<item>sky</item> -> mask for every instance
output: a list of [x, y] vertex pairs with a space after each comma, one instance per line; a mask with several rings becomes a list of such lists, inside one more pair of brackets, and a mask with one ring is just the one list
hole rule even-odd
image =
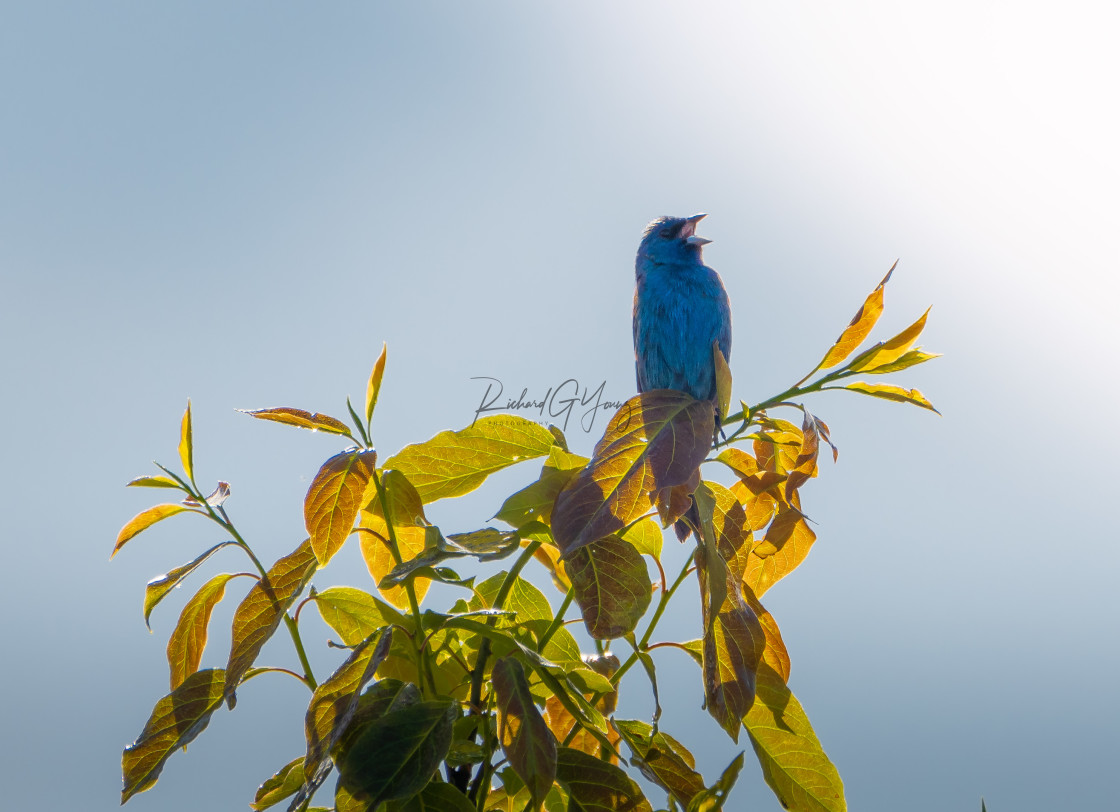
[[[140, 612], [144, 583], [223, 539], [189, 516], [153, 528], [108, 562], [119, 526], [160, 497], [123, 484], [176, 460], [179, 418], [191, 398], [199, 481], [233, 483], [228, 510], [263, 558], [278, 559], [303, 539], [302, 498], [320, 462], [341, 448], [335, 439], [250, 420], [235, 409], [289, 405], [344, 417], [346, 396], [359, 400], [383, 341], [390, 353], [373, 434], [381, 455], [472, 421], [489, 377], [532, 398], [570, 378], [617, 401], [635, 393], [630, 323], [634, 253], [644, 225], [658, 215], [704, 212], [705, 260], [722, 274], [734, 311], [734, 397], [757, 403], [810, 370], [896, 258], [878, 337], [890, 335], [933, 306], [922, 344], [943, 357], [896, 377], [926, 394], [942, 414], [837, 392], [806, 404], [829, 424], [840, 453], [802, 493], [819, 538], [803, 567], [766, 596], [793, 660], [790, 684], [842, 777], [851, 809], [888, 810], [1034, 810], [1113, 807], [1120, 673], [1114, 485], [1117, 327], [1120, 115], [1111, 100], [1120, 65], [1106, 3], [857, 3], [403, 3], [4, 3], [0, 34], [0, 320], [3, 445], [0, 524], [9, 573], [3, 593], [0, 776], [11, 808], [110, 810], [118, 805], [120, 750], [135, 738], [167, 682], [164, 646], [188, 590], [157, 607], [149, 635]], [[302, 752], [302, 689], [276, 676], [257, 679], [130, 809], [238, 808], [268, 775]], [[692, 748], [709, 781], [739, 752], [706, 715], [696, 667], [662, 649], [663, 727]], [[537, 477], [532, 463], [509, 470], [466, 499], [430, 511], [445, 533], [483, 527], [506, 494]], [[314, 582], [372, 588], [357, 551], [347, 547]], [[749, 751], [734, 808], [778, 809]], [[665, 639], [698, 637], [695, 595], [683, 594], [659, 628]], [[204, 665], [222, 666], [233, 597], [217, 608]], [[647, 686], [632, 679], [620, 710], [642, 719], [651, 712]], [[588, 454], [605, 421], [566, 427], [573, 450]], [[312, 663], [329, 669], [328, 629], [308, 620]], [[261, 658], [290, 666], [290, 647], [278, 640]], [[191, 583], [242, 563], [217, 556]], [[688, 553], [667, 540], [670, 562]]]

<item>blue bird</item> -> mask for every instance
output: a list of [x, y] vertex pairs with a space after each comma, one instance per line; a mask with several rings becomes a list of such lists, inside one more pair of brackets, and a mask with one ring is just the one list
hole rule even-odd
[[731, 314], [729, 300], [719, 275], [702, 262], [702, 246], [711, 241], [695, 235], [696, 225], [705, 213], [686, 218], [662, 217], [648, 224], [638, 249], [636, 261], [636, 286], [633, 309], [633, 330], [638, 390], [673, 389], [685, 392], [700, 400], [714, 400], [716, 395], [715, 372], [711, 344], [716, 340], [725, 358], [730, 359], [731, 343]]
[[[731, 312], [727, 293], [717, 272], [702, 263], [702, 246], [711, 241], [695, 235], [696, 225], [706, 214], [698, 214], [688, 218], [662, 217], [648, 224], [639, 246], [636, 259], [636, 286], [633, 309], [633, 332], [638, 390], [672, 389], [684, 392], [699, 400], [716, 401], [716, 384], [712, 345], [716, 341], [725, 358], [730, 360], [731, 342]], [[688, 537], [689, 525], [679, 520], [675, 529], [681, 541]], [[685, 516], [695, 528], [700, 525], [694, 503]], [[717, 406], [716, 425], [718, 433], [721, 417]]]

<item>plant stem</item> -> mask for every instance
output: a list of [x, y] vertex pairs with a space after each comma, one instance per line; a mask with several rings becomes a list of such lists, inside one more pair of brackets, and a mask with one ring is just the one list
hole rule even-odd
[[564, 623], [563, 619], [574, 598], [574, 590], [570, 587], [560, 607], [557, 611], [554, 620], [542, 635], [538, 642], [538, 646], [537, 650], [542, 653], [548, 642], [555, 633]]

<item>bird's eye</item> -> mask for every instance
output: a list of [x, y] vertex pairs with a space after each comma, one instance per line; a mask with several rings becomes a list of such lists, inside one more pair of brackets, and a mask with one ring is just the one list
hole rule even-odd
[[663, 239], [671, 239], [673, 235], [672, 229], [663, 229], [658, 235]]

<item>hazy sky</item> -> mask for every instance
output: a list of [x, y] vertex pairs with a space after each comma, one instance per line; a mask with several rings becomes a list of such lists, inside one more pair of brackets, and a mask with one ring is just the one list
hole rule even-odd
[[[374, 431], [381, 455], [470, 422], [490, 377], [535, 396], [571, 377], [619, 401], [635, 392], [630, 324], [634, 253], [644, 224], [658, 215], [704, 212], [705, 259], [723, 275], [733, 306], [735, 397], [757, 402], [808, 371], [897, 257], [880, 331], [888, 335], [933, 306], [923, 345], [946, 356], [898, 378], [923, 390], [944, 415], [842, 394], [809, 403], [830, 425], [841, 456], [802, 492], [820, 539], [804, 566], [766, 597], [792, 655], [792, 684], [858, 810], [978, 810], [982, 794], [992, 812], [1114, 807], [1120, 667], [1114, 496], [1119, 200], [1116, 14], [1103, 3], [781, 3], [35, 3], [0, 6], [0, 319], [3, 445], [1, 535], [9, 556], [0, 638], [5, 653], [0, 768], [6, 808], [110, 810], [119, 803], [119, 758], [168, 684], [163, 649], [188, 590], [157, 608], [149, 636], [140, 613], [144, 582], [223, 539], [202, 522], [181, 516], [137, 539], [109, 564], [116, 530], [160, 495], [121, 487], [157, 460], [174, 464], [179, 416], [192, 397], [199, 481], [231, 481], [230, 513], [264, 558], [275, 560], [303, 539], [301, 499], [319, 463], [340, 448], [334, 439], [252, 421], [233, 410], [285, 404], [344, 416], [346, 395], [359, 399], [383, 340], [390, 358]], [[129, 802], [132, 810], [244, 809], [257, 784], [303, 750], [300, 686], [269, 675], [242, 689], [235, 713], [219, 712], [188, 753], [174, 755], [156, 787]], [[703, 711], [697, 668], [670, 650], [658, 658], [668, 730], [694, 749], [709, 781], [739, 752]], [[532, 463], [510, 471], [467, 500], [431, 511], [446, 533], [482, 527], [508, 492], [537, 476]], [[778, 809], [749, 753], [733, 808]], [[359, 556], [348, 548], [314, 583], [371, 586]], [[224, 665], [230, 615], [240, 593], [232, 588], [216, 614], [205, 665]], [[699, 636], [694, 596], [683, 594], [662, 627], [665, 638]], [[313, 617], [304, 634], [322, 671], [337, 659]], [[649, 715], [648, 687], [635, 675], [622, 712]], [[589, 452], [603, 419], [590, 432], [568, 425], [573, 450]], [[188, 582], [243, 565], [232, 553]], [[262, 659], [294, 663], [282, 639]]]

